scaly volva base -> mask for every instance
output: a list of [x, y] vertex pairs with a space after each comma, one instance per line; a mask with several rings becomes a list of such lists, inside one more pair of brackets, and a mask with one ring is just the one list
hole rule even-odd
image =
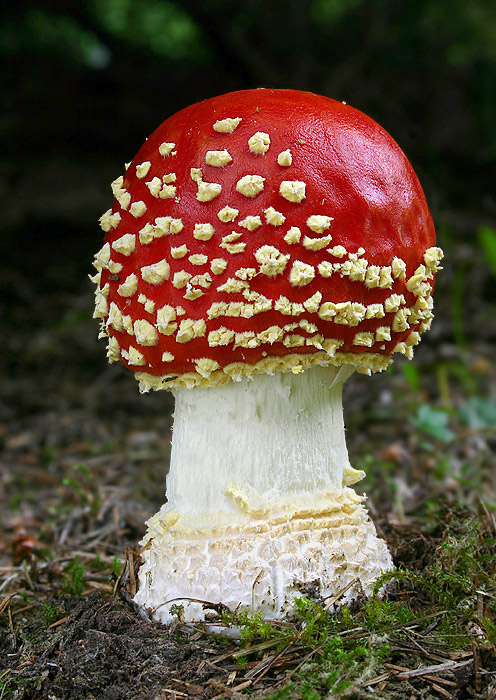
[[153, 619], [165, 623], [170, 622], [179, 611], [181, 618], [187, 621], [204, 620], [209, 608], [198, 601], [224, 604], [232, 610], [258, 610], [268, 618], [282, 618], [294, 608], [295, 597], [301, 596], [304, 585], [314, 584], [321, 598], [329, 598], [339, 594], [348, 584], [352, 584], [339, 601], [342, 605], [363, 593], [371, 596], [377, 578], [392, 567], [392, 561], [385, 542], [377, 537], [376, 530], [358, 496], [348, 487], [339, 492], [321, 495], [322, 503], [311, 512], [307, 509], [292, 513], [277, 512], [253, 514], [250, 519], [237, 527], [233, 525], [208, 532], [182, 527], [179, 522], [170, 525], [165, 507], [148, 522], [147, 546], [142, 555], [138, 592], [134, 601], [147, 609]]

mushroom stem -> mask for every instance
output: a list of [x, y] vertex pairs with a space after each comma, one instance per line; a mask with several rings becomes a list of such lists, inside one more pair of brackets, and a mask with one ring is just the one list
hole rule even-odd
[[175, 410], [170, 471], [167, 480], [168, 510], [175, 510], [192, 525], [199, 527], [230, 519], [240, 511], [239, 499], [262, 499], [268, 503], [290, 503], [302, 496], [306, 498], [319, 491], [335, 491], [343, 488], [343, 473], [350, 468], [345, 440], [342, 406], [342, 383], [354, 370], [347, 368], [315, 367], [299, 374], [279, 373], [272, 376], [260, 374], [251, 379], [214, 388], [175, 391]]
[[350, 466], [345, 440], [342, 406], [342, 383], [353, 373], [353, 368], [315, 367], [299, 374], [256, 375], [253, 379], [214, 388], [175, 391], [176, 402], [170, 471], [167, 480], [168, 503], [149, 521], [137, 602], [151, 609], [154, 617], [164, 622], [171, 619], [170, 604], [184, 603], [186, 619], [203, 619], [204, 613], [200, 604], [186, 600], [192, 598], [252, 609], [261, 608], [266, 614], [281, 615], [292, 607], [298, 584], [319, 581], [322, 594], [334, 594], [356, 578], [357, 585], [350, 589], [348, 599], [368, 586], [392, 564], [385, 543], [378, 539], [359, 497], [347, 486], [365, 475]]

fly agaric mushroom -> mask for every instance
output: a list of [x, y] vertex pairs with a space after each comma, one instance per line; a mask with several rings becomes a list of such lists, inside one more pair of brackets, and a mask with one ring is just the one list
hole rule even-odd
[[136, 374], [141, 391], [171, 389], [176, 401], [170, 472], [167, 478], [167, 503], [147, 523], [136, 601], [151, 610], [155, 620], [170, 621], [172, 605], [182, 605], [185, 620], [204, 619], [204, 601], [281, 616], [292, 608], [299, 585], [317, 581], [322, 597], [334, 595], [351, 583], [343, 600], [371, 591], [378, 576], [393, 565], [386, 544], [378, 538], [360, 497], [349, 487], [364, 475], [350, 466], [345, 443], [341, 396], [343, 381], [355, 371], [368, 374], [385, 369], [398, 351], [411, 359], [414, 347], [431, 322], [433, 281], [442, 253], [435, 245], [434, 227], [420, 184], [402, 150], [380, 126], [359, 111], [322, 96], [289, 90], [260, 89], [236, 92], [197, 103], [166, 120], [147, 140], [123, 175], [113, 182], [114, 206], [100, 218], [106, 242], [95, 258], [96, 317], [101, 319], [110, 362], [119, 360]]

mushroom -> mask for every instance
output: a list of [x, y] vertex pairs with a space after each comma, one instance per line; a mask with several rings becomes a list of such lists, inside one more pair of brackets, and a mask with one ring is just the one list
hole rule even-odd
[[362, 501], [350, 486], [365, 475], [350, 466], [345, 440], [342, 407], [342, 383], [355, 371], [368, 374], [386, 369], [397, 352], [410, 359], [422, 333], [431, 326], [433, 279], [442, 257], [422, 189], [408, 160], [393, 139], [374, 121], [348, 105], [314, 94], [289, 90], [261, 89], [232, 93], [194, 104], [166, 120], [147, 140], [123, 175], [112, 182], [115, 204], [100, 218], [106, 242], [95, 257], [96, 317], [101, 319], [101, 336], [108, 336], [108, 360], [121, 362], [135, 373], [141, 391], [170, 389], [176, 397], [171, 462], [167, 482], [167, 503], [147, 523], [136, 599], [158, 620], [168, 622], [180, 605], [185, 620], [203, 620], [209, 603], [254, 610], [279, 618], [291, 610], [301, 585], [316, 582], [323, 598], [347, 590], [341, 601], [372, 592], [376, 579], [393, 564], [385, 542], [379, 538]]

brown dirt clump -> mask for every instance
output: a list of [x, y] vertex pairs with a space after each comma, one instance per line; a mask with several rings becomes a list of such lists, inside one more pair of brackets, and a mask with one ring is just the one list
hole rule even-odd
[[[118, 599], [109, 600], [100, 593], [94, 593], [90, 596], [78, 598], [68, 596], [55, 602], [61, 624], [47, 628], [40, 616], [24, 624], [16, 625], [13, 631], [0, 628], [0, 653], [4, 659], [2, 676], [5, 680], [11, 675], [11, 697], [31, 699], [50, 698], [60, 700], [143, 700], [165, 697], [162, 690], [169, 686], [179, 691], [178, 697], [184, 697], [177, 685], [188, 687], [188, 678], [194, 678], [192, 694], [208, 697], [209, 684], [204, 690], [203, 682], [208, 681], [213, 672], [197, 673], [201, 661], [222, 652], [222, 642], [211, 638], [191, 640], [185, 635], [178, 636], [169, 628], [143, 620]], [[180, 681], [173, 681], [175, 676], [180, 676]], [[27, 649], [31, 655], [26, 659]]]

